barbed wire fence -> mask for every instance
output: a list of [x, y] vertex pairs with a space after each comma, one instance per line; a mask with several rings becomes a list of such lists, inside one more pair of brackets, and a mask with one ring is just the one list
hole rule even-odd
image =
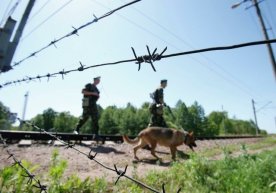
[[[153, 52], [151, 52], [149, 46], [146, 46], [147, 50], [147, 54], [142, 56], [137, 56], [135, 49], [131, 47], [134, 58], [112, 62], [105, 63], [87, 66], [83, 65], [82, 62], [79, 62], [80, 66], [77, 68], [70, 70], [66, 70], [64, 69], [58, 72], [48, 73], [45, 75], [29, 76], [25, 76], [25, 78], [16, 80], [9, 81], [2, 84], [0, 84], [0, 88], [3, 88], [7, 86], [24, 82], [30, 83], [29, 82], [37, 80], [41, 81], [41, 79], [47, 78], [48, 82], [52, 77], [61, 76], [63, 80], [66, 75], [73, 72], [80, 72], [92, 68], [110, 65], [115, 65], [124, 63], [135, 62], [138, 66], [138, 71], [140, 71], [142, 63], [148, 63], [155, 72], [156, 70], [154, 62], [161, 60], [161, 59], [199, 53], [204, 52], [224, 50], [235, 49], [249, 46], [253, 46], [265, 44], [276, 43], [276, 39], [270, 39], [272, 40], [250, 42], [228, 46], [214, 47], [207, 48], [195, 50], [164, 55], [167, 50], [167, 47], [163, 49], [160, 53], [157, 53], [157, 48], [155, 48]], [[21, 118], [16, 118], [22, 123], [32, 127], [32, 128], [52, 137], [53, 139], [58, 141], [66, 146], [66, 148], [73, 150], [88, 158], [89, 160], [93, 161], [105, 169], [115, 173], [118, 176], [115, 182], [115, 186], [121, 178], [124, 177], [140, 186], [153, 192], [160, 193], [165, 193], [165, 183], [162, 184], [162, 191], [159, 191], [142, 182], [127, 175], [126, 173], [128, 166], [127, 164], [123, 170], [117, 168], [116, 163], [111, 167], [104, 164], [97, 159], [96, 160], [97, 152], [92, 156], [92, 148], [89, 153], [84, 152], [75, 147], [75, 143], [66, 142], [60, 139], [55, 135], [50, 133], [30, 122], [19, 119]], [[73, 27], [72, 31], [61, 37], [52, 41], [48, 44], [40, 49], [32, 53], [28, 56], [15, 63], [12, 67], [18, 66], [25, 61], [35, 56], [39, 53], [48, 48], [55, 45], [59, 42], [74, 35], [78, 35], [78, 32], [82, 29], [87, 27], [123, 8], [131, 5], [142, 0], [136, 0], [131, 2], [117, 8], [106, 13], [100, 17], [96, 17], [95, 14], [93, 20], [77, 28]], [[13, 158], [14, 164], [12, 165], [17, 165], [23, 169], [26, 174], [24, 177], [28, 178], [27, 184], [31, 184], [35, 181], [34, 187], [40, 189], [40, 192], [47, 192], [47, 186], [41, 184], [40, 180], [25, 167], [23, 165], [19, 159], [9, 150], [6, 142], [0, 134], [0, 140], [3, 143], [7, 153], [9, 155], [8, 159]], [[182, 190], [179, 188], [177, 192], [178, 193]], [[10, 112], [4, 111], [8, 114]]]
[[17, 66], [27, 60], [35, 56], [39, 53], [54, 45], [56, 48], [56, 43], [60, 42], [61, 41], [74, 35], [80, 36], [78, 34], [78, 33], [81, 29], [85, 28], [95, 23], [104, 18], [109, 16], [118, 11], [126, 7], [141, 1], [142, 0], [136, 0], [134, 1], [133, 1], [110, 11], [99, 17], [96, 17], [95, 14], [93, 14], [94, 18], [93, 20], [76, 28], [75, 27], [71, 27], [74, 29], [72, 31], [61, 37], [50, 42], [50, 43], [36, 51], [35, 51], [28, 56], [24, 58], [19, 61], [14, 63], [12, 66], [13, 67]]
[[[149, 190], [156, 193], [166, 193], [165, 186], [164, 182], [162, 185], [162, 191], [159, 191], [148, 185], [138, 180], [127, 175], [126, 174], [128, 166], [127, 164], [124, 169], [125, 170], [121, 170], [117, 168], [116, 164], [113, 165], [113, 168], [104, 164], [98, 160], [96, 158], [97, 154], [96, 152], [93, 156], [92, 153], [92, 148], [89, 153], [84, 152], [75, 147], [75, 143], [65, 142], [66, 141], [60, 139], [56, 136], [28, 121], [23, 120], [17, 117], [17, 120], [20, 121], [20, 124], [27, 124], [25, 125], [30, 126], [34, 129], [52, 137], [53, 139], [58, 141], [62, 144], [66, 146], [66, 149], [71, 149], [77, 152], [86, 157], [90, 160], [95, 162], [99, 165], [105, 169], [113, 172], [118, 176], [115, 182], [115, 186], [121, 178], [124, 177], [140, 186]], [[38, 184], [33, 186], [40, 189], [42, 193], [42, 191], [47, 192], [47, 186], [41, 184], [39, 180], [35, 178], [35, 175], [31, 174], [14, 155], [11, 151], [7, 150], [7, 152], [9, 156], [9, 158], [12, 157], [16, 164], [17, 164], [22, 168], [23, 168], [27, 175], [23, 177], [25, 177], [29, 178], [29, 179], [27, 183], [33, 182], [31, 181], [33, 180]], [[0, 134], [0, 141], [2, 141], [4, 145], [4, 149], [7, 145], [5, 141]], [[5, 109], [1, 109], [1, 111], [7, 113], [11, 113]], [[180, 187], [176, 193], [180, 193], [181, 189]]]
[[28, 178], [27, 184], [32, 184], [33, 181], [36, 183], [32, 185], [40, 190], [40, 192], [44, 192], [47, 193], [47, 187], [46, 185], [42, 185], [39, 179], [37, 179], [35, 175], [30, 172], [14, 154], [8, 148], [7, 150], [8, 146], [5, 140], [5, 138], [4, 140], [1, 134], [0, 135], [0, 142], [2, 142], [4, 147], [4, 148], [9, 156], [7, 159], [13, 158], [14, 164], [12, 166], [18, 165], [21, 169], [22, 168], [26, 175], [24, 175], [22, 176]]
[[148, 46], [146, 46], [147, 50], [147, 55], [141, 56], [137, 56], [135, 49], [131, 47], [134, 57], [133, 59], [129, 59], [112, 62], [105, 63], [87, 66], [86, 68], [80, 61], [80, 67], [70, 70], [64, 70], [64, 69], [58, 72], [50, 73], [45, 74], [47, 75], [39, 75], [31, 77], [32, 76], [26, 76], [26, 78], [10, 81], [0, 84], [0, 88], [2, 88], [10, 85], [19, 83], [24, 82], [28, 82], [32, 81], [37, 80], [41, 81], [42, 78], [47, 78], [48, 82], [51, 77], [55, 77], [56, 75], [60, 75], [64, 80], [64, 76], [70, 73], [75, 72], [80, 72], [92, 68], [111, 65], [115, 65], [125, 63], [134, 62], [139, 65], [138, 66], [138, 71], [140, 71], [142, 63], [146, 63], [150, 64], [153, 70], [156, 71], [156, 69], [153, 63], [162, 59], [165, 58], [175, 57], [180, 56], [199, 53], [213, 51], [220, 51], [224, 50], [235, 49], [244, 47], [260, 45], [272, 43], [276, 43], [276, 39], [273, 39], [269, 40], [257, 41], [227, 46], [213, 47], [183, 52], [176, 53], [165, 55], [164, 54], [167, 49], [167, 46], [160, 54], [156, 53], [157, 49], [156, 47], [152, 53], [151, 52]]

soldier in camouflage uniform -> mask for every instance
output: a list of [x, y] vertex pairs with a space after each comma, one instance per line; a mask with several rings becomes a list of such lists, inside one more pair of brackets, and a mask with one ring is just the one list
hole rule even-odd
[[100, 93], [97, 87], [97, 86], [100, 82], [100, 77], [95, 77], [93, 83], [86, 84], [84, 89], [82, 91], [83, 96], [82, 103], [83, 111], [82, 116], [79, 121], [74, 132], [74, 133], [79, 134], [79, 131], [80, 129], [88, 119], [89, 117], [90, 116], [92, 120], [91, 125], [91, 127], [92, 133], [98, 135], [99, 127], [98, 123], [99, 117], [99, 115], [97, 105], [96, 103], [100, 96]]
[[164, 99], [163, 89], [167, 86], [167, 80], [161, 80], [160, 88], [159, 86], [151, 95], [152, 100], [153, 98], [153, 102], [150, 107], [151, 118], [148, 127], [158, 126], [161, 127], [167, 127], [167, 125], [164, 119], [163, 114], [163, 107], [166, 106]]

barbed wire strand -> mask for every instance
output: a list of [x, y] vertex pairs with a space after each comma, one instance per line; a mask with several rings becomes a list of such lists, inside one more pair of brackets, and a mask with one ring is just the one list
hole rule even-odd
[[0, 88], [6, 87], [6, 86], [18, 83], [25, 82], [29, 82], [37, 79], [40, 80], [43, 78], [48, 78], [48, 82], [51, 77], [55, 77], [57, 75], [61, 75], [64, 80], [64, 76], [70, 73], [78, 71], [83, 71], [92, 68], [103, 66], [111, 65], [115, 65], [123, 63], [135, 62], [138, 66], [138, 71], [140, 71], [142, 63], [146, 63], [150, 64], [153, 70], [156, 71], [156, 69], [153, 64], [153, 62], [166, 58], [179, 56], [199, 53], [213, 51], [219, 51], [224, 50], [235, 49], [244, 47], [253, 46], [271, 43], [276, 43], [276, 39], [270, 39], [272, 40], [267, 40], [250, 42], [239, 44], [229, 46], [213, 47], [195, 50], [164, 55], [163, 55], [167, 49], [167, 46], [160, 54], [156, 53], [157, 49], [156, 47], [153, 52], [154, 53], [151, 53], [149, 48], [147, 45], [147, 54], [149, 55], [140, 56], [138, 57], [134, 49], [135, 48], [131, 48], [134, 56], [135, 57], [134, 59], [130, 59], [113, 62], [105, 63], [94, 65], [89, 66], [85, 67], [80, 61], [80, 68], [65, 71], [64, 69], [61, 71], [53, 73], [48, 73], [45, 75], [38, 75], [34, 77], [25, 76], [27, 77], [22, 79], [7, 82], [2, 84], [2, 86], [0, 83]]
[[[22, 176], [30, 179], [27, 182], [27, 184], [32, 184], [33, 181], [35, 181], [37, 185], [32, 185], [35, 187], [41, 190], [39, 191], [41, 192], [45, 192], [47, 193], [47, 187], [46, 185], [42, 185], [39, 179], [36, 178], [35, 175], [30, 172], [27, 168], [23, 166], [22, 162], [15, 157], [15, 156], [10, 150], [6, 149], [7, 154], [9, 155], [8, 159], [12, 158], [14, 162], [15, 163], [11, 166], [19, 165], [18, 166], [23, 169], [26, 174], [27, 175], [22, 175]], [[8, 146], [6, 142], [3, 138], [1, 134], [0, 135], [0, 142], [1, 140], [5, 148], [9, 147]]]
[[36, 51], [32, 53], [28, 56], [24, 58], [19, 61], [14, 63], [15, 64], [11, 66], [13, 67], [17, 66], [30, 58], [35, 56], [39, 53], [51, 46], [53, 45], [56, 46], [55, 44], [59, 42], [64, 39], [74, 35], [78, 35], [78, 31], [96, 22], [97, 22], [102, 19], [111, 15], [115, 12], [126, 7], [138, 2], [142, 0], [136, 0], [134, 1], [133, 1], [117, 8], [110, 11], [106, 13], [100, 17], [96, 17], [94, 14], [94, 19], [91, 21], [77, 28], [73, 27], [72, 26], [73, 30], [67, 34], [59, 38], [52, 41], [47, 45]]
[[[144, 183], [126, 175], [126, 173], [128, 165], [125, 166], [124, 170], [118, 170], [116, 164], [112, 165], [115, 167], [113, 168], [109, 167], [94, 158], [98, 155], [97, 154], [96, 152], [93, 156], [92, 153], [91, 155], [92, 149], [90, 150], [89, 154], [83, 152], [75, 147], [75, 144], [69, 143], [68, 141], [68, 143], [60, 139], [54, 135], [37, 126], [34, 124], [27, 121], [21, 120], [20, 118], [16, 118], [23, 124], [26, 124], [41, 132], [41, 131], [47, 135], [51, 136], [52, 137], [56, 140], [57, 140], [66, 146], [67, 149], [72, 149], [85, 156], [89, 159], [95, 162], [99, 165], [108, 170], [115, 172], [118, 176], [117, 180], [115, 181], [115, 185], [116, 185], [120, 178], [123, 177], [124, 177], [147, 189], [153, 192], [160, 193], [159, 191], [149, 186]], [[165, 184], [163, 184], [162, 187], [162, 193], [165, 193], [165, 187], [164, 189]], [[178, 193], [181, 191], [181, 187], [177, 192]]]
[[[250, 96], [253, 96], [253, 90], [246, 84], [224, 68], [212, 59], [203, 54], [201, 54], [201, 56], [206, 59], [205, 60], [211, 64], [215, 65], [223, 73], [221, 73], [217, 70], [208, 65], [204, 65], [204, 63], [197, 59], [192, 57], [191, 58], [195, 61], [203, 66], [223, 79], [227, 81], [231, 84], [235, 86]], [[163, 25], [142, 11], [134, 7], [131, 7], [132, 10], [134, 10], [152, 23], [154, 24], [172, 36], [179, 41], [181, 41], [185, 46], [190, 48], [191, 49], [195, 49], [195, 47], [190, 44], [190, 43], [186, 41], [174, 32]], [[136, 22], [130, 21], [135, 25], [143, 30], [147, 32], [147, 30], [145, 30], [135, 23]], [[152, 33], [148, 33], [150, 34], [157, 38], [163, 40], [161, 41], [168, 42], [158, 37]], [[107, 7], [106, 6], [98, 2], [96, 3], [98, 3], [105, 7]], [[178, 50], [180, 49], [175, 46], [172, 47], [174, 47]], [[121, 0], [121, 2], [125, 3], [125, 1]]]
[[[23, 35], [25, 36], [21, 38], [21, 42], [22, 42], [33, 33], [38, 29], [44, 24], [48, 21], [54, 16], [58, 13], [63, 9], [69, 5], [73, 0], [70, 0], [64, 4], [56, 10], [51, 14], [44, 20], [35, 27], [29, 32], [27, 33], [29, 34]], [[30, 22], [32, 18], [28, 20], [28, 24]], [[39, 13], [38, 11], [36, 14]], [[47, 4], [49, 2], [48, 0]]]

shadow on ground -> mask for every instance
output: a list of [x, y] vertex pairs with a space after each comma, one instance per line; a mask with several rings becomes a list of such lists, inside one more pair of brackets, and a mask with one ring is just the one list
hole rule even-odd
[[87, 146], [86, 147], [88, 148], [92, 151], [96, 153], [107, 153], [105, 154], [113, 152], [116, 154], [125, 154], [125, 152], [121, 151], [119, 151], [116, 149], [112, 147], [98, 146], [93, 147]]
[[[136, 159], [131, 162], [135, 164], [143, 163], [153, 165], [157, 165], [167, 167], [172, 165], [175, 161], [171, 160], [165, 160], [165, 162], [162, 158], [160, 159], [154, 159], [145, 158], [137, 160]], [[181, 161], [178, 159], [186, 160], [190, 158], [190, 155], [187, 154], [182, 151], [178, 150], [177, 153], [177, 161]], [[168, 155], [171, 153], [165, 152], [156, 151], [156, 153], [162, 154], [166, 154]]]

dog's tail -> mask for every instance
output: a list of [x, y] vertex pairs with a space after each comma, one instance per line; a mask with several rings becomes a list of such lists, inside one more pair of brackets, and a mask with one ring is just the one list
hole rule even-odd
[[136, 137], [136, 138], [132, 140], [133, 139], [128, 139], [130, 138], [126, 135], [121, 136], [123, 137], [124, 142], [131, 144], [133, 144], [133, 145], [138, 143], [139, 141], [139, 137]]

